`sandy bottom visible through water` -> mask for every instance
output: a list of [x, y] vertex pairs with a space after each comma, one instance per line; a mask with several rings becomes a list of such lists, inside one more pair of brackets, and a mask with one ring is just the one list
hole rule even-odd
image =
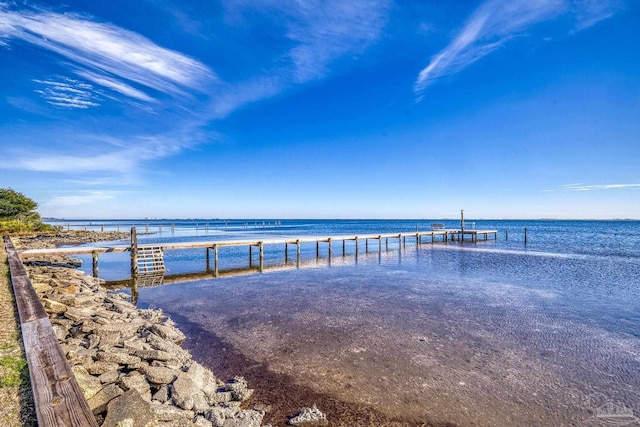
[[350, 274], [347, 267], [299, 273], [289, 272], [166, 286], [141, 292], [140, 302], [162, 309], [173, 318], [189, 337], [186, 347], [220, 376], [244, 375], [256, 390], [253, 404], [267, 411], [265, 421], [280, 426], [302, 406], [316, 405], [327, 414], [331, 426], [408, 426], [431, 425], [488, 426], [569, 426], [600, 425], [593, 412], [595, 406], [615, 401], [630, 409], [640, 404], [640, 339], [610, 332], [591, 322], [578, 322], [564, 317], [557, 306], [558, 293], [519, 287], [507, 283], [439, 278], [381, 269], [365, 276]]

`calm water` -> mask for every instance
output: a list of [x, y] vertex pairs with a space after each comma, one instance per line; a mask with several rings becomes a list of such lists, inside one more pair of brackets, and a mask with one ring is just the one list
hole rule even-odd
[[[356, 259], [350, 245], [344, 258], [334, 243], [334, 257], [315, 259], [315, 244], [303, 248], [303, 264], [261, 274], [203, 280], [140, 290], [139, 304], [164, 309], [189, 333], [188, 347], [222, 376], [238, 369], [264, 392], [255, 396], [258, 401], [271, 406], [270, 421], [276, 425], [284, 424], [284, 413], [292, 407], [319, 402], [335, 412], [328, 411], [332, 425], [416, 425], [421, 423], [493, 426], [625, 425], [640, 417], [640, 221], [475, 221], [478, 229], [498, 229], [498, 241], [398, 247], [394, 241], [380, 253], [376, 242]], [[244, 223], [220, 228], [186, 227], [140, 238], [146, 242], [312, 235], [367, 234], [427, 230], [432, 221], [285, 221], [272, 228], [244, 228]], [[167, 252], [167, 265], [173, 274], [204, 269], [204, 250]], [[126, 257], [101, 258], [101, 271], [106, 279], [120, 278], [129, 271]], [[221, 268], [247, 265], [247, 251], [231, 250], [221, 254]], [[273, 266], [283, 265], [283, 249], [274, 247], [267, 250], [266, 263]], [[298, 401], [288, 404], [287, 393], [297, 390]], [[377, 421], [365, 420], [367, 411], [380, 417]], [[615, 407], [622, 408], [626, 418], [613, 414]], [[528, 227], [528, 244], [524, 244], [524, 227]], [[457, 221], [445, 221], [448, 227], [457, 228]]]

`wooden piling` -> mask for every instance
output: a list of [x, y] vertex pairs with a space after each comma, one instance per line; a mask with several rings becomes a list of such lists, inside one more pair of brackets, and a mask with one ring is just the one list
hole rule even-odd
[[346, 239], [343, 239], [342, 242], [342, 256], [344, 257], [346, 253], [345, 246], [346, 248]]
[[329, 260], [331, 259], [332, 255], [332, 239], [330, 238], [328, 238], [328, 252]]
[[92, 259], [93, 263], [92, 268], [92, 274], [94, 278], [97, 278], [99, 273], [98, 268], [98, 253], [97, 251], [93, 251], [92, 254]]
[[131, 229], [130, 245], [131, 259], [131, 284], [132, 294], [137, 294], [137, 287], [138, 265], [138, 249], [136, 228], [134, 225]]
[[209, 247], [205, 248], [206, 254], [206, 271], [209, 272], [210, 270], [210, 260]]
[[218, 264], [218, 245], [216, 244], [213, 245], [214, 255], [214, 277], [218, 277], [218, 271], [219, 273]]
[[261, 273], [263, 272], [264, 268], [264, 245], [262, 241], [260, 242], [259, 243], [259, 269]]
[[525, 245], [527, 244], [528, 240], [528, 229], [529, 228], [525, 227], [524, 232], [524, 241]]

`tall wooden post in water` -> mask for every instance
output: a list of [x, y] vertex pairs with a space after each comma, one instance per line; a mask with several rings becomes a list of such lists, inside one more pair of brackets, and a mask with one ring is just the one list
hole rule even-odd
[[464, 220], [464, 210], [461, 210], [461, 241], [464, 241], [464, 231], [465, 227]]
[[131, 281], [132, 299], [137, 302], [137, 297], [138, 291], [137, 287], [138, 265], [138, 250], [136, 228], [135, 226], [131, 228], [131, 244], [130, 248], [131, 256]]

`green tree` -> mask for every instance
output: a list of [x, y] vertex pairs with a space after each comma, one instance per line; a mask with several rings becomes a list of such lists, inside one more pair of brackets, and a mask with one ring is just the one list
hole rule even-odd
[[22, 194], [11, 189], [0, 189], [0, 220], [14, 220], [28, 222], [40, 222], [41, 220], [40, 215], [35, 210], [38, 206], [36, 202]]

